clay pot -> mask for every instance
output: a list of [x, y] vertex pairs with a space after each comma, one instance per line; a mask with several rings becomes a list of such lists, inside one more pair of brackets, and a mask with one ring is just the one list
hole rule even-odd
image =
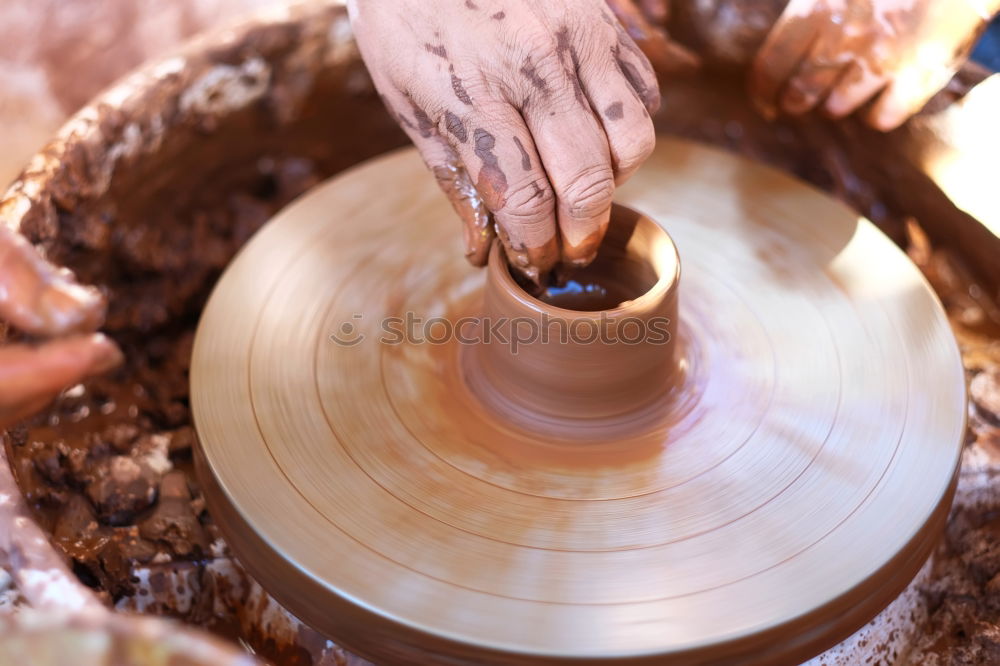
[[506, 335], [484, 337], [485, 342], [468, 355], [478, 371], [468, 372], [473, 390], [506, 421], [544, 432], [565, 433], [569, 425], [579, 425], [581, 413], [591, 426], [601, 426], [606, 437], [608, 425], [635, 423], [635, 413], [661, 401], [671, 386], [676, 368], [677, 316], [680, 261], [670, 236], [651, 219], [625, 206], [615, 204], [603, 245], [592, 265], [570, 274], [568, 286], [550, 288], [535, 298], [516, 282], [500, 246], [495, 244], [489, 256], [483, 315], [487, 323]]

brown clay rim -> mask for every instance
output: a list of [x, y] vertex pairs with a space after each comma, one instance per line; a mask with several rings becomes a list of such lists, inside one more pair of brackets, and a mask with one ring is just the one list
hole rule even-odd
[[[660, 301], [669, 291], [679, 284], [681, 277], [681, 261], [676, 247], [668, 231], [656, 224], [658, 231], [670, 246], [671, 260], [664, 261], [662, 266], [655, 266], [658, 277], [657, 281], [641, 295], [631, 300], [627, 306], [623, 305], [602, 311], [611, 316], [623, 313], [627, 310], [629, 314], [643, 313], [649, 309], [653, 303]], [[489, 264], [487, 268], [504, 289], [527, 308], [539, 314], [546, 313], [557, 313], [560, 317], [568, 319], [588, 319], [598, 316], [598, 312], [567, 309], [546, 303], [530, 295], [514, 280], [499, 245], [494, 244], [490, 252]], [[644, 215], [618, 203], [614, 205], [616, 211], [628, 210], [631, 214], [636, 216], [646, 225], [651, 223]]]

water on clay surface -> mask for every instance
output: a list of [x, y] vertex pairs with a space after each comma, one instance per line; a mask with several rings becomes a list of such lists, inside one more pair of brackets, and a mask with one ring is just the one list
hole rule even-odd
[[528, 290], [538, 299], [552, 306], [577, 311], [599, 311], [613, 309], [638, 298], [650, 290], [657, 280], [656, 272], [647, 260], [619, 247], [612, 247], [602, 250], [596, 259], [587, 267], [572, 269], [557, 269], [541, 292]]
[[579, 311], [598, 311], [612, 309], [636, 298], [645, 292], [637, 290], [632, 286], [604, 276], [590, 276], [582, 275], [583, 271], [575, 271], [572, 278], [550, 284], [537, 298], [545, 303], [561, 308]]

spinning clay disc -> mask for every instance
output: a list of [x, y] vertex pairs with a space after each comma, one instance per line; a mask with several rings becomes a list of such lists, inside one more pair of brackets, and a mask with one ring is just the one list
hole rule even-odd
[[[647, 662], [780, 663], [809, 658], [852, 633], [894, 598], [923, 564], [941, 532], [952, 497], [965, 422], [965, 386], [959, 353], [938, 300], [908, 258], [865, 218], [788, 175], [706, 146], [661, 137], [651, 159], [615, 196], [626, 205], [661, 226], [673, 241], [647, 241], [654, 273], [612, 315], [672, 302], [671, 343], [652, 353], [645, 337], [635, 346], [670, 364], [636, 362], [632, 352], [582, 348], [587, 361], [550, 364], [527, 380], [544, 359], [531, 346], [492, 365], [482, 339], [485, 289], [501, 283], [517, 308], [535, 307], [510, 277], [496, 248], [487, 271], [468, 266], [461, 253], [459, 221], [413, 149], [402, 150], [368, 161], [316, 187], [270, 220], [226, 270], [203, 313], [193, 353], [192, 402], [200, 443], [197, 463], [212, 513], [239, 558], [268, 591], [300, 618], [364, 657], [392, 663], [554, 663], [578, 659]], [[567, 319], [601, 315], [562, 312]]]

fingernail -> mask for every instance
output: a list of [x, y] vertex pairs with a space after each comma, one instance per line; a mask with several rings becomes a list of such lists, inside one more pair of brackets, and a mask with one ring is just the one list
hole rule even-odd
[[574, 267], [583, 267], [589, 265], [596, 256], [606, 231], [608, 225], [605, 225], [598, 230], [591, 233], [578, 243], [573, 245], [564, 242], [563, 255], [563, 262]]
[[53, 335], [80, 330], [92, 330], [102, 324], [105, 311], [105, 304], [103, 296], [96, 288], [81, 285], [58, 276], [45, 286], [39, 304], [39, 314], [45, 323], [43, 334]]
[[876, 109], [868, 114], [868, 123], [876, 129], [882, 132], [889, 132], [899, 127], [906, 119], [906, 115], [893, 110], [885, 109]]
[[121, 365], [124, 360], [124, 355], [115, 343], [105, 335], [100, 333], [97, 333], [91, 336], [91, 341], [94, 346], [94, 357], [91, 364], [90, 371], [92, 375], [102, 374]]
[[827, 116], [836, 119], [846, 116], [851, 110], [850, 103], [848, 99], [835, 90], [829, 95], [824, 103], [823, 108]]

